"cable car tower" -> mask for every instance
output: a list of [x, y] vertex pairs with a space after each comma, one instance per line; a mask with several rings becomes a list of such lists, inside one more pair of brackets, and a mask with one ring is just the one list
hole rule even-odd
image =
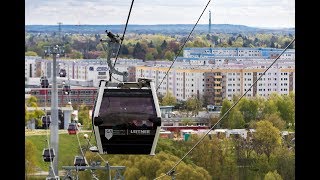
[[58, 172], [58, 149], [59, 145], [58, 143], [59, 139], [58, 132], [59, 127], [58, 122], [58, 100], [57, 79], [57, 66], [56, 59], [57, 55], [58, 57], [64, 54], [64, 49], [58, 45], [54, 45], [56, 46], [45, 46], [46, 50], [45, 51], [45, 56], [49, 56], [51, 53], [53, 57], [52, 68], [52, 85], [51, 106], [51, 111], [50, 138], [50, 143], [52, 148], [53, 146], [53, 150], [55, 154], [53, 161], [53, 167], [49, 169], [49, 174], [46, 180], [54, 180], [59, 179]]
[[[144, 154], [155, 155], [155, 149], [159, 138], [161, 122], [161, 115], [157, 96], [156, 94], [155, 85], [152, 79], [139, 78], [137, 82], [127, 82], [127, 72], [119, 72], [112, 66], [110, 58], [114, 49], [117, 49], [120, 39], [118, 36], [106, 31], [107, 34], [110, 40], [101, 40], [101, 42], [108, 42], [108, 51], [107, 62], [110, 69], [110, 73], [109, 81], [101, 80], [100, 82], [92, 117], [94, 132], [97, 144], [97, 147], [100, 154]], [[118, 74], [123, 76], [123, 82], [112, 82], [111, 79], [112, 73]]]

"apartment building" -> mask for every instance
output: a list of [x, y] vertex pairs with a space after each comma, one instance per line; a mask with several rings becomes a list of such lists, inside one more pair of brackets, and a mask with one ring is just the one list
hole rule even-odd
[[240, 95], [248, 90], [247, 97], [258, 96], [268, 97], [273, 92], [277, 92], [281, 94], [287, 94], [295, 89], [295, 76], [294, 61], [290, 60], [282, 60], [274, 66], [270, 68], [262, 78], [249, 90], [254, 83], [262, 74], [272, 62], [268, 61], [263, 62], [259, 61], [244, 61], [235, 63], [203, 65], [201, 66], [190, 65], [189, 63], [178, 62], [173, 66], [171, 68], [167, 76], [166, 75], [170, 67], [170, 63], [158, 65], [158, 64], [136, 67], [136, 73], [137, 77], [141, 77], [154, 78], [157, 89], [158, 89], [157, 93], [163, 95], [170, 91], [178, 100], [182, 100], [184, 101], [191, 97], [196, 96], [198, 99], [202, 97], [207, 99], [209, 103], [216, 105], [222, 105], [222, 100], [225, 98], [231, 100], [234, 95]]

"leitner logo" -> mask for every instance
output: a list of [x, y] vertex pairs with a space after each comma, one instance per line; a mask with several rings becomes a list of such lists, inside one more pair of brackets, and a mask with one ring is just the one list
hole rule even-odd
[[135, 134], [150, 134], [150, 130], [130, 130], [130, 133]]

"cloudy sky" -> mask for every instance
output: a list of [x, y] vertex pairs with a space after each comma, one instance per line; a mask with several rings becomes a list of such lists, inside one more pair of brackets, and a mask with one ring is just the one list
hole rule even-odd
[[[43, 25], [55, 25], [59, 22], [66, 24], [85, 24], [96, 25], [119, 24], [125, 24], [129, 11], [132, 0], [25, 0], [25, 23], [28, 25], [36, 24]], [[211, 12], [212, 20], [212, 24], [234, 24], [251, 26], [256, 27], [295, 27], [295, 0], [219, 0], [211, 0], [209, 5], [198, 24], [207, 24], [209, 17], [209, 9]], [[129, 24], [195, 24], [201, 13], [205, 7], [209, 0], [135, 0], [133, 6], [129, 22]]]

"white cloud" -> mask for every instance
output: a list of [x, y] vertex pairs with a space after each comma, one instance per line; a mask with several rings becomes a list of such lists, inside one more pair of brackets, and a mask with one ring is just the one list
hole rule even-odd
[[[25, 0], [25, 20], [26, 24], [57, 24], [57, 22], [63, 22], [63, 24], [94, 24], [124, 24], [126, 20], [132, 0], [126, 0], [117, 1], [109, 0], [88, 0], [84, 1], [74, 0]], [[266, 0], [262, 1], [254, 0], [235, 0], [211, 1], [207, 9], [199, 23], [202, 24], [208, 23], [208, 10], [212, 10], [212, 23], [217, 24], [238, 24], [259, 27], [294, 27], [295, 11], [295, 4], [294, 0]], [[197, 20], [208, 1], [206, 0], [177, 0], [173, 1], [169, 0], [136, 0], [134, 2], [129, 22], [129, 24], [194, 24]]]

